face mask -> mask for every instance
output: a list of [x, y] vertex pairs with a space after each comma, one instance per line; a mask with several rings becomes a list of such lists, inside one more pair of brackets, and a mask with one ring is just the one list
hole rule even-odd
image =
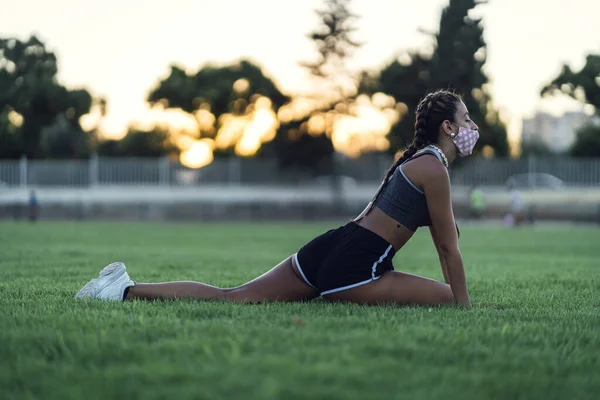
[[459, 127], [458, 135], [455, 136], [452, 140], [457, 148], [460, 156], [463, 157], [471, 155], [477, 141], [479, 137], [479, 131], [462, 127]]

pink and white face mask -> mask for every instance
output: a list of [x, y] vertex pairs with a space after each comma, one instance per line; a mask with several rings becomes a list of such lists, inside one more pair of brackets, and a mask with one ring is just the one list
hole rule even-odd
[[479, 139], [479, 131], [462, 127], [459, 127], [458, 135], [455, 136], [452, 140], [457, 148], [460, 156], [463, 157], [471, 155], [478, 139]]

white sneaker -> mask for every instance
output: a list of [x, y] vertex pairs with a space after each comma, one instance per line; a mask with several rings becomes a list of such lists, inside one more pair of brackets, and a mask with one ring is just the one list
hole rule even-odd
[[105, 300], [122, 301], [125, 289], [135, 285], [127, 273], [125, 265], [121, 262], [116, 262], [107, 266], [100, 272], [99, 277], [91, 280], [75, 295], [75, 299], [90, 298], [95, 298]]

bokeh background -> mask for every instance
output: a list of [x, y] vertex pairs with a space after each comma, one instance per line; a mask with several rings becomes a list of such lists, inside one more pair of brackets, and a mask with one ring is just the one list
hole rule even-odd
[[600, 3], [583, 0], [472, 1], [312, 0], [302, 2], [213, 0], [49, 2], [26, 0], [7, 6], [0, 16], [0, 214], [1, 218], [64, 219], [318, 219], [350, 215], [360, 211], [369, 200], [390, 164], [412, 141], [415, 105], [429, 91], [450, 88], [461, 94], [482, 134], [473, 157], [458, 160], [450, 169], [457, 217], [472, 218], [474, 190], [485, 205], [481, 219], [502, 219], [516, 204], [529, 222], [546, 219], [600, 223], [600, 27], [597, 23]]

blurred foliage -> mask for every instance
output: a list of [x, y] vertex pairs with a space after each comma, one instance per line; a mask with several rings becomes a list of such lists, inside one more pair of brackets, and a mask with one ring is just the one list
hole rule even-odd
[[586, 62], [580, 71], [576, 72], [572, 71], [568, 65], [563, 65], [562, 69], [558, 76], [543, 88], [541, 92], [542, 96], [549, 95], [554, 95], [558, 93], [562, 93], [582, 102], [588, 103], [594, 106], [596, 113], [600, 113], [600, 54], [589, 54], [586, 58]]
[[429, 57], [416, 52], [408, 53], [408, 62], [402, 62], [398, 60], [394, 60], [386, 66], [377, 74], [362, 73], [358, 92], [372, 94], [380, 91], [393, 96], [396, 100], [405, 104], [408, 112], [392, 128], [388, 137], [390, 141], [390, 151], [394, 154], [398, 149], [407, 147], [413, 139], [414, 133], [415, 113], [418, 104], [425, 94], [432, 88], [430, 71], [431, 61]]
[[0, 113], [0, 159], [17, 159], [23, 154], [22, 146], [22, 142], [20, 134], [20, 127], [15, 126], [9, 119], [9, 112], [7, 106]]
[[[596, 115], [600, 116], [600, 55], [596, 54], [589, 54], [586, 58], [586, 62], [580, 71], [576, 72], [572, 71], [568, 65], [563, 65], [562, 69], [558, 76], [543, 88], [541, 92], [542, 96], [554, 95], [562, 93], [584, 103], [591, 104], [595, 109]], [[580, 129], [577, 133], [575, 142], [570, 150], [570, 154], [574, 156], [585, 157], [600, 157], [600, 127], [593, 125], [589, 125]]]
[[343, 77], [340, 75], [350, 75], [346, 65], [348, 58], [352, 55], [353, 51], [361, 46], [361, 43], [352, 39], [350, 35], [358, 30], [352, 23], [359, 17], [349, 11], [349, 6], [350, 0], [326, 0], [324, 9], [315, 10], [320, 20], [320, 25], [313, 31], [308, 34], [308, 38], [313, 41], [318, 53], [318, 60], [311, 62], [302, 62], [301, 65], [308, 69], [312, 76], [319, 78], [323, 78], [331, 82]]
[[578, 157], [600, 157], [600, 126], [596, 125], [587, 125], [579, 130], [577, 133], [575, 142], [570, 150], [570, 155]]
[[438, 33], [424, 33], [431, 36], [434, 48], [432, 53], [412, 51], [407, 52], [401, 60], [394, 60], [377, 73], [362, 73], [359, 91], [366, 93], [380, 91], [392, 95], [396, 100], [405, 104], [409, 112], [390, 131], [391, 151], [408, 146], [412, 140], [414, 132], [415, 113], [417, 105], [427, 92], [443, 89], [451, 89], [462, 96], [472, 118], [480, 126], [481, 136], [474, 152], [480, 151], [486, 144], [493, 148], [497, 156], [507, 156], [509, 151], [506, 128], [499, 118], [498, 112], [492, 109], [490, 96], [487, 85], [488, 79], [483, 69], [486, 59], [486, 44], [483, 38], [483, 27], [481, 19], [471, 18], [470, 13], [474, 8], [483, 3], [472, 0], [450, 0], [449, 5], [443, 10]]
[[276, 137], [273, 142], [265, 144], [261, 150], [261, 154], [268, 156], [277, 156], [279, 168], [297, 168], [312, 171], [314, 175], [328, 174], [332, 172], [334, 149], [331, 139], [326, 134], [314, 135], [308, 134], [305, 127], [310, 117], [311, 116], [307, 116], [301, 119], [281, 124]]
[[[256, 95], [262, 95], [269, 98], [272, 102], [275, 110], [290, 100], [283, 94], [272, 80], [265, 75], [260, 66], [246, 60], [220, 67], [208, 65], [201, 68], [195, 73], [189, 74], [178, 66], [172, 66], [168, 77], [160, 81], [155, 88], [151, 90], [147, 100], [153, 106], [160, 104], [166, 108], [178, 108], [189, 113], [194, 113], [202, 107], [207, 107], [214, 115], [219, 116], [226, 113], [243, 114], [244, 110], [236, 109], [235, 104], [236, 100], [240, 99], [244, 100], [245, 104], [250, 104], [252, 97]], [[239, 80], [244, 80], [248, 83], [239, 84], [234, 87]]]
[[[276, 155], [282, 168], [296, 167], [311, 170], [316, 175], [333, 173], [333, 158], [335, 151], [331, 138], [325, 131], [319, 134], [308, 134], [307, 129], [308, 121], [311, 115], [317, 113], [325, 113], [334, 109], [337, 104], [350, 102], [356, 89], [353, 74], [347, 69], [347, 62], [354, 50], [360, 47], [361, 43], [354, 40], [351, 36], [357, 29], [353, 22], [359, 17], [352, 13], [349, 8], [350, 0], [326, 0], [322, 9], [314, 10], [319, 18], [319, 26], [307, 35], [316, 48], [318, 56], [316, 61], [303, 62], [299, 64], [306, 68], [319, 86], [320, 96], [325, 97], [325, 104], [314, 107], [311, 113], [300, 118], [281, 124], [276, 140], [264, 150]], [[328, 92], [328, 87], [333, 89], [332, 93]]]
[[[22, 41], [12, 38], [0, 38], [0, 111], [5, 118], [0, 118], [0, 134], [3, 140], [0, 149], [0, 158], [17, 157], [23, 154], [30, 158], [51, 157], [57, 158], [66, 157], [85, 157], [89, 152], [89, 140], [79, 124], [80, 117], [88, 113], [92, 104], [92, 97], [87, 90], [69, 90], [57, 82], [57, 58], [37, 37], [31, 36], [28, 40]], [[16, 125], [7, 118], [11, 114], [20, 116], [21, 121]], [[58, 128], [63, 130], [65, 134], [56, 134]]]
[[[461, 95], [482, 135], [474, 152], [481, 152], [485, 146], [491, 147], [495, 156], [507, 156], [509, 151], [506, 129], [492, 103], [487, 76], [484, 70], [487, 57], [487, 45], [483, 37], [484, 29], [481, 18], [474, 18], [474, 10], [487, 2], [474, 0], [450, 0], [442, 12], [437, 32], [422, 32], [431, 39], [431, 49], [410, 50], [378, 69], [355, 74], [348, 67], [348, 60], [362, 45], [355, 38], [358, 16], [350, 11], [351, 0], [324, 0], [323, 6], [315, 10], [319, 23], [307, 36], [316, 49], [314, 59], [300, 63], [312, 76], [320, 98], [309, 111], [276, 121], [277, 132], [274, 139], [265, 140], [256, 156], [277, 156], [280, 167], [310, 169], [316, 174], [330, 174], [335, 153], [330, 125], [321, 133], [308, 131], [309, 119], [316, 114], [352, 115], [358, 94], [372, 95], [381, 92], [394, 97], [400, 117], [389, 133], [389, 151], [393, 153], [409, 144], [414, 134], [414, 116], [417, 105], [427, 92], [439, 89], [452, 89]], [[101, 118], [106, 114], [106, 100], [94, 97], [85, 89], [68, 89], [57, 81], [58, 64], [56, 55], [35, 35], [23, 41], [13, 38], [0, 38], [0, 158], [85, 158], [96, 150], [100, 155], [149, 157], [180, 153], [168, 127], [158, 126], [147, 131], [131, 128], [122, 140], [97, 140], [97, 127], [87, 132], [82, 129], [79, 118], [97, 108]], [[249, 117], [258, 96], [271, 99], [269, 106], [274, 113], [306, 95], [287, 96], [259, 65], [245, 59], [226, 65], [206, 64], [193, 73], [173, 64], [167, 76], [156, 83], [147, 96], [148, 104], [158, 109], [179, 109], [193, 116], [198, 121], [198, 133], [191, 139], [215, 138], [223, 124], [225, 115]], [[600, 109], [600, 55], [590, 54], [581, 70], [574, 72], [568, 65], [540, 92], [544, 96], [562, 93]], [[579, 156], [599, 155], [598, 127], [588, 126], [579, 131], [571, 154]], [[546, 154], [547, 148], [541, 143], [528, 143], [523, 145], [523, 154]], [[234, 148], [216, 147], [212, 151], [217, 155], [236, 155]], [[213, 114], [208, 127], [203, 109]]]
[[[327, 97], [331, 96], [331, 101], [327, 104], [316, 109], [312, 112], [325, 113], [335, 110], [338, 105], [343, 105], [343, 109], [348, 110], [348, 106], [356, 92], [356, 84], [352, 73], [347, 66], [347, 62], [354, 50], [360, 47], [361, 43], [354, 40], [351, 36], [357, 29], [353, 24], [358, 17], [349, 10], [350, 0], [325, 0], [325, 7], [315, 11], [320, 20], [320, 24], [315, 31], [309, 32], [309, 38], [313, 41], [320, 58], [315, 62], [302, 63], [315, 79], [327, 81], [333, 88], [334, 93], [328, 93], [326, 85], [322, 85], [323, 96]], [[300, 130], [301, 135], [298, 141], [281, 141], [278, 151], [282, 155], [280, 165], [285, 166], [290, 165], [290, 161], [295, 162], [291, 164], [312, 170], [313, 175], [332, 175], [331, 188], [334, 196], [333, 201], [340, 210], [344, 208], [341, 192], [340, 171], [336, 169], [335, 150], [331, 137], [333, 129], [326, 129], [319, 134], [309, 134], [302, 128], [308, 126], [308, 117], [300, 121], [292, 121], [292, 126], [286, 126], [287, 129]], [[289, 134], [283, 137], [289, 139]]]
[[97, 153], [101, 156], [114, 157], [145, 157], [154, 158], [164, 156], [169, 154], [178, 153], [178, 150], [171, 140], [171, 136], [168, 131], [159, 129], [147, 131], [130, 128], [125, 136], [119, 140], [107, 140], [101, 141], [98, 145]]
[[534, 137], [528, 141], [524, 141], [521, 145], [521, 150], [520, 157], [535, 156], [553, 156], [557, 154], [551, 150], [544, 142]]

